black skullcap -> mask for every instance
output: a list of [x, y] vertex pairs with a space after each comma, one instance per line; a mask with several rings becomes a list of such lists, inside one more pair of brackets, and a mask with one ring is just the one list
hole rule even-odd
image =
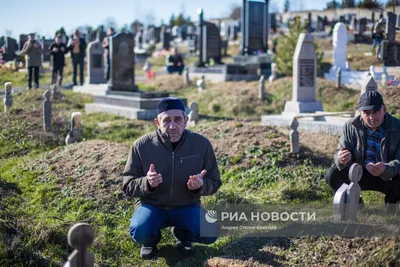
[[160, 100], [157, 105], [157, 114], [159, 114], [165, 111], [176, 109], [180, 110], [185, 111], [185, 108], [183, 102], [178, 98], [171, 97], [167, 97]]

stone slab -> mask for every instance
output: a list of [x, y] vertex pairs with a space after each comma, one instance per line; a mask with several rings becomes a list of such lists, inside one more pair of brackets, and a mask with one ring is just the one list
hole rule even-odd
[[317, 101], [299, 101], [301, 102], [293, 101], [287, 101], [285, 104], [284, 112], [287, 113], [297, 113], [295, 114], [302, 113], [310, 113], [318, 111], [323, 111], [322, 105], [321, 102]]
[[85, 84], [81, 86], [73, 86], [72, 90], [74, 91], [72, 92], [77, 92], [82, 93], [89, 94], [97, 96], [105, 96], [109, 86], [108, 84]]
[[[134, 108], [141, 109], [156, 109], [157, 107], [157, 103], [163, 98], [144, 98], [132, 96], [116, 95], [106, 95], [104, 96], [99, 95], [95, 96], [94, 101], [97, 104], [103, 104]], [[186, 107], [186, 104], [187, 100], [185, 99], [181, 99], [184, 103]]]
[[88, 103], [90, 104], [85, 104], [85, 112], [88, 113], [96, 113], [98, 112], [103, 113], [107, 113], [116, 115], [124, 117], [129, 119], [146, 120], [153, 120], [157, 115], [157, 111], [156, 109], [146, 110], [134, 108], [124, 107], [104, 104], [92, 103]]

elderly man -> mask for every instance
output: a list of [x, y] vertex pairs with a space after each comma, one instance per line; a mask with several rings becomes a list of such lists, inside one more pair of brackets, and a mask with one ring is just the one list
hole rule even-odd
[[394, 214], [397, 210], [396, 203], [400, 201], [400, 120], [388, 114], [381, 95], [375, 91], [371, 91], [361, 94], [358, 105], [358, 109], [361, 115], [350, 120], [345, 124], [338, 148], [335, 153], [334, 159], [335, 163], [326, 173], [325, 177], [327, 182], [333, 190], [337, 191], [343, 183], [349, 184], [348, 171], [352, 163], [358, 163], [362, 165], [364, 169], [362, 178], [359, 183], [362, 190], [372, 190], [381, 192], [385, 194], [385, 202], [388, 214]]
[[28, 74], [27, 89], [31, 89], [32, 87], [32, 76], [34, 80], [34, 88], [39, 88], [39, 70], [41, 65], [42, 51], [43, 53], [42, 48], [40, 44], [35, 40], [35, 35], [34, 33], [30, 33], [28, 37], [28, 40], [24, 45], [21, 52], [17, 54], [22, 56], [26, 55], [26, 65], [28, 70]]
[[73, 66], [73, 86], [77, 85], [77, 68], [79, 64], [80, 80], [80, 84], [83, 85], [84, 77], [84, 59], [86, 55], [86, 43], [85, 39], [80, 37], [80, 33], [79, 30], [75, 30], [73, 38], [70, 41], [68, 45], [68, 49], [71, 53], [72, 62]]
[[140, 252], [141, 257], [147, 259], [154, 257], [157, 251], [157, 245], [161, 237], [160, 230], [166, 227], [173, 226], [172, 233], [176, 240], [180, 252], [188, 252], [192, 250], [191, 242], [210, 244], [217, 240], [218, 230], [217, 224], [205, 222], [205, 209], [200, 206], [200, 197], [214, 194], [221, 185], [220, 175], [213, 149], [208, 139], [198, 134], [185, 129], [188, 119], [185, 113], [184, 105], [180, 99], [168, 97], [161, 100], [157, 106], [158, 117], [154, 120], [158, 128], [157, 130], [147, 134], [135, 141], [130, 151], [123, 175], [123, 190], [127, 195], [139, 198], [139, 205], [133, 215], [130, 224], [130, 234], [134, 241], [142, 245]]

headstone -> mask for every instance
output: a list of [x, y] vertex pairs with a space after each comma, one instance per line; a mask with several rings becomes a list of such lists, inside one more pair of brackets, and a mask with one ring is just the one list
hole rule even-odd
[[375, 12], [372, 12], [371, 17], [372, 22], [375, 23]]
[[308, 19], [306, 28], [309, 34], [310, 33], [312, 32], [312, 14], [310, 11], [308, 14]]
[[277, 79], [278, 75], [278, 71], [277, 64], [275, 63], [271, 63], [271, 74], [268, 79], [270, 83], [276, 79]]
[[52, 104], [50, 99], [51, 97], [51, 92], [48, 90], [47, 89], [43, 95], [45, 99], [43, 103], [43, 117], [44, 127], [44, 131], [50, 131], [52, 126]]
[[49, 62], [51, 59], [51, 55], [49, 51], [48, 52], [49, 48], [53, 42], [53, 40], [49, 39], [42, 38], [42, 48], [43, 54], [42, 52], [43, 58], [43, 62]]
[[339, 88], [341, 87], [341, 68], [338, 68], [337, 73], [337, 81], [336, 79], [337, 84], [336, 84], [338, 89]]
[[82, 140], [82, 114], [79, 112], [73, 112], [71, 116], [71, 127], [69, 132], [66, 138], [66, 145], [68, 145], [77, 142], [81, 142]]
[[19, 50], [22, 50], [24, 45], [28, 40], [28, 35], [24, 34], [20, 34], [19, 37]]
[[265, 82], [264, 75], [261, 75], [259, 82], [258, 89], [259, 93], [258, 94], [259, 99], [264, 100], [265, 84]]
[[205, 77], [203, 74], [200, 79], [197, 82], [198, 91], [199, 93], [203, 91], [205, 88]]
[[[221, 56], [221, 54], [222, 42], [218, 28], [215, 24], [207, 22], [204, 22], [203, 28], [205, 41], [204, 39], [203, 44], [203, 59], [202, 59], [204, 63], [209, 63], [210, 59], [212, 59], [217, 63], [221, 63], [222, 54]], [[199, 39], [201, 42], [200, 38]]]
[[378, 91], [378, 87], [373, 77], [369, 76], [366, 76], [366, 77], [362, 84], [361, 85], [361, 94], [362, 94], [369, 91]]
[[68, 261], [64, 265], [64, 267], [94, 267], [94, 254], [87, 249], [94, 243], [94, 232], [92, 228], [89, 224], [85, 223], [79, 223], [71, 227], [68, 233], [68, 243], [74, 250], [68, 258]]
[[369, 74], [373, 79], [377, 78], [375, 76], [375, 69], [373, 65], [372, 64], [369, 68]]
[[290, 152], [294, 154], [298, 154], [300, 150], [299, 137], [299, 133], [297, 129], [298, 129], [299, 124], [295, 116], [293, 118], [290, 124], [290, 128], [292, 129], [290, 133]]
[[104, 49], [102, 46], [102, 42], [97, 40], [90, 43], [89, 44], [87, 48], [87, 53], [88, 57], [87, 58], [88, 78], [86, 79], [87, 83], [92, 84], [97, 84], [106, 83], [106, 81], [104, 73]]
[[168, 50], [170, 47], [170, 43], [172, 39], [172, 37], [170, 31], [166, 27], [162, 27], [161, 32], [161, 41], [163, 44], [163, 49]]
[[346, 25], [343, 23], [336, 23], [336, 24], [333, 31], [333, 66], [334, 68], [338, 68], [345, 69], [346, 58], [347, 50], [347, 32]]
[[188, 126], [193, 126], [198, 123], [199, 119], [199, 117], [198, 104], [195, 102], [191, 102], [189, 105], [190, 113], [189, 111], [188, 118]]
[[4, 84], [5, 88], [5, 97], [3, 101], [4, 105], [4, 113], [7, 113], [8, 111], [12, 106], [13, 102], [13, 98], [11, 94], [12, 94], [13, 90], [12, 84], [11, 82], [7, 82]]
[[137, 49], [143, 49], [144, 38], [143, 34], [144, 36], [143, 30], [141, 30], [136, 34], [135, 39], [135, 47], [137, 47]]
[[325, 27], [324, 20], [322, 17], [318, 16], [317, 19], [317, 28], [319, 29], [316, 29], [320, 32], [324, 32], [325, 31]]
[[301, 33], [299, 36], [293, 59], [293, 78], [292, 101], [286, 101], [285, 106], [284, 113], [298, 113], [322, 111], [322, 104], [318, 101], [316, 101], [316, 92], [317, 60], [314, 48], [313, 35]]
[[184, 81], [186, 85], [189, 85], [190, 84], [189, 69], [188, 67], [185, 68], [184, 77]]
[[339, 22], [345, 24], [346, 22], [345, 15], [344, 17], [343, 15], [339, 17]]
[[242, 40], [242, 55], [249, 54], [254, 54], [260, 52], [266, 52], [268, 44], [267, 45], [268, 37], [267, 27], [268, 21], [268, 5], [264, 1], [260, 2], [244, 0], [243, 5], [241, 18]]
[[110, 79], [109, 83], [110, 85], [110, 91], [125, 91], [136, 92], [139, 90], [135, 84], [134, 67], [135, 62], [134, 45], [134, 40], [133, 35], [123, 32], [110, 37], [110, 62], [111, 60]]
[[395, 41], [396, 31], [396, 15], [392, 12], [388, 12], [387, 14], [386, 29], [387, 39], [390, 43], [390, 41]]
[[17, 41], [14, 39], [10, 37], [6, 37], [5, 42], [5, 50], [3, 54], [3, 60], [8, 61], [12, 61], [16, 58], [16, 54], [15, 53], [17, 50]]
[[359, 21], [358, 33], [359, 35], [363, 35], [366, 30], [367, 32], [367, 19], [365, 18], [361, 18]]
[[344, 221], [345, 219], [346, 205], [346, 192], [348, 185], [344, 183], [343, 183], [339, 189], [336, 192], [334, 196], [333, 207], [334, 205], [334, 220], [338, 222], [340, 221]]

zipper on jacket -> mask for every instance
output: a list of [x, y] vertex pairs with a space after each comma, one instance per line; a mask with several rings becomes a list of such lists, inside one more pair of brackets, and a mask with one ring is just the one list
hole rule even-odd
[[181, 164], [182, 164], [184, 159], [193, 158], [194, 157], [198, 157], [199, 155], [200, 154], [195, 154], [197, 155], [194, 155], [186, 157], [181, 157]]
[[174, 152], [172, 152], [172, 167], [171, 184], [170, 195], [168, 204], [167, 209], [169, 209], [169, 207], [172, 195], [173, 189], [174, 173]]

